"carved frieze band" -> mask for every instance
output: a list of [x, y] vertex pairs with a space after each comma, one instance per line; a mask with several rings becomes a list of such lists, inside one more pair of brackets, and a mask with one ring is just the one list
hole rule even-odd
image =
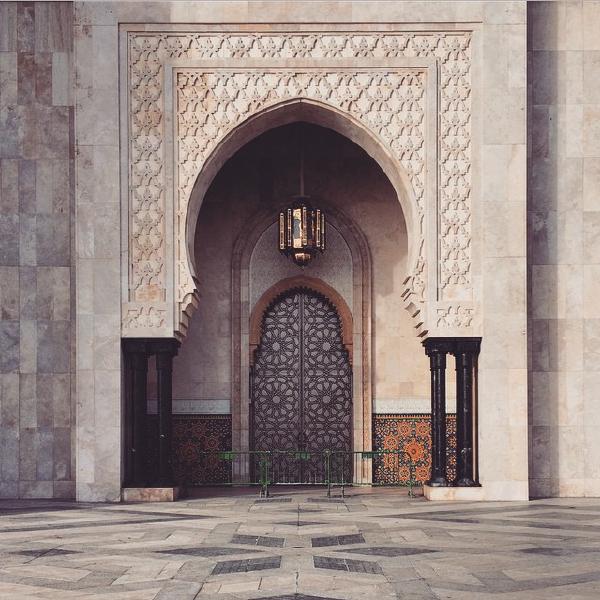
[[[176, 77], [178, 188], [175, 192], [175, 300], [186, 305], [196, 289], [189, 272], [186, 253], [185, 221], [188, 199], [196, 177], [210, 151], [237, 124], [260, 109], [286, 99], [304, 97], [321, 101], [347, 112], [373, 131], [403, 166], [414, 188], [420, 231], [418, 259], [408, 283], [410, 294], [417, 303], [426, 299], [426, 264], [424, 234], [425, 141], [424, 70], [414, 69], [358, 70], [324, 69], [325, 59], [415, 57], [435, 57], [440, 67], [439, 91], [438, 206], [438, 299], [456, 297], [456, 289], [471, 290], [471, 38], [469, 32], [441, 32], [299, 33], [241, 33], [129, 32], [128, 39], [129, 212], [129, 301], [136, 310], [125, 310], [124, 328], [135, 328], [136, 313], [144, 322], [143, 327], [164, 327], [164, 319], [150, 317], [149, 307], [165, 302], [167, 281], [165, 138], [165, 68], [173, 62], [183, 66], [188, 61], [231, 61], [227, 69], [182, 67]], [[312, 59], [319, 62], [319, 69], [244, 69], [246, 59]]]

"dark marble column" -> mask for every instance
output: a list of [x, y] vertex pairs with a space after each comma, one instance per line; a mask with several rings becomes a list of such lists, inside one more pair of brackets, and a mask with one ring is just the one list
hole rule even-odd
[[452, 350], [452, 344], [445, 338], [429, 338], [423, 342], [427, 356], [430, 358], [431, 384], [431, 422], [432, 456], [431, 477], [427, 485], [434, 486], [447, 486], [446, 471], [446, 403], [445, 380], [446, 358], [447, 352]]
[[475, 388], [477, 360], [480, 348], [480, 338], [457, 338], [454, 351], [456, 362], [457, 440], [457, 486], [465, 487], [478, 485], [475, 466], [475, 425], [474, 421], [476, 392]]
[[158, 446], [159, 461], [157, 474], [158, 484], [162, 487], [170, 487], [174, 485], [172, 469], [171, 451], [172, 443], [172, 369], [173, 359], [178, 350], [179, 342], [173, 339], [152, 340], [153, 352], [156, 357], [157, 379], [158, 421], [158, 429], [159, 433]]
[[125, 454], [124, 458], [125, 468], [125, 486], [141, 486], [146, 485], [147, 475], [146, 469], [147, 451], [147, 423], [146, 419], [147, 405], [147, 381], [148, 359], [147, 345], [143, 339], [123, 339], [122, 344], [124, 353], [125, 371]]

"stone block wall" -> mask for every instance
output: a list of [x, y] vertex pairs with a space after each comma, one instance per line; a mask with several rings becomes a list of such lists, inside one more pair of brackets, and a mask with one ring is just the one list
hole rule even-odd
[[600, 212], [600, 36], [600, 2], [593, 0], [569, 0], [557, 2], [529, 2], [528, 7], [529, 110], [528, 202], [529, 308], [529, 379], [530, 479], [532, 496], [600, 496], [600, 437], [596, 434], [600, 420]]
[[71, 261], [73, 190], [73, 145], [74, 115], [72, 85], [72, 4], [57, 2], [0, 2], [0, 497], [70, 498], [74, 496], [73, 409], [71, 392], [73, 356], [72, 300], [74, 288], [74, 274]]

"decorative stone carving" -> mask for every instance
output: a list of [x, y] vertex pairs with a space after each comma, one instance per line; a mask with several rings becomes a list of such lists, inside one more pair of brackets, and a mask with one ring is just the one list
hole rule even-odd
[[[413, 186], [420, 226], [419, 243], [423, 242], [425, 147], [425, 71], [416, 69], [400, 69], [381, 71], [286, 70], [260, 71], [211, 71], [186, 69], [177, 73], [177, 137], [179, 181], [177, 212], [180, 223], [184, 226], [188, 200], [199, 172], [206, 158], [226, 135], [249, 116], [267, 107], [295, 98], [304, 98], [319, 101], [348, 113], [378, 135], [406, 170]], [[194, 284], [189, 277], [178, 281], [177, 300], [182, 304], [194, 291]], [[178, 241], [180, 273], [184, 273], [187, 265], [185, 230], [181, 228]], [[414, 292], [422, 296], [425, 284], [414, 282]]]
[[[437, 295], [439, 300], [470, 299], [472, 290], [471, 255], [471, 34], [463, 31], [432, 32], [304, 33], [264, 32], [128, 32], [129, 67], [128, 78], [130, 257], [128, 301], [149, 306], [167, 299], [168, 273], [173, 269], [174, 299], [181, 315], [194, 300], [196, 287], [189, 269], [185, 233], [186, 212], [190, 191], [206, 157], [224, 136], [246, 118], [265, 107], [290, 98], [308, 98], [324, 102], [352, 115], [370, 129], [402, 164], [413, 186], [419, 236], [416, 262], [408, 280], [405, 301], [413, 306]], [[437, 290], [427, 290], [424, 199], [425, 195], [424, 68], [344, 70], [334, 65], [340, 59], [381, 59], [382, 67], [387, 59], [400, 57], [435, 58], [440, 66], [438, 132], [438, 257], [428, 257], [433, 264], [439, 259]], [[178, 188], [175, 192], [175, 215], [174, 264], [167, 264], [169, 252], [166, 237], [171, 225], [166, 222], [165, 123], [165, 79], [172, 77], [170, 67], [174, 60], [179, 64], [176, 78], [178, 177]], [[268, 60], [310, 60], [315, 68], [268, 68]], [[147, 327], [158, 327], [156, 335], [171, 335], [178, 325], [149, 319], [137, 312]], [[135, 317], [125, 305], [124, 336], [134, 325]], [[215, 67], [185, 67], [187, 61], [215, 61]], [[267, 65], [248, 69], [248, 59], [259, 59]]]
[[473, 319], [474, 308], [470, 307], [469, 308], [459, 305], [456, 305], [445, 308], [437, 308], [437, 321], [436, 326], [439, 328], [444, 328], [463, 329], [471, 326]]
[[153, 330], [162, 328], [165, 324], [166, 318], [166, 310], [162, 309], [158, 309], [153, 306], [140, 306], [136, 308], [129, 308], [124, 318], [123, 327], [129, 329], [148, 329]]

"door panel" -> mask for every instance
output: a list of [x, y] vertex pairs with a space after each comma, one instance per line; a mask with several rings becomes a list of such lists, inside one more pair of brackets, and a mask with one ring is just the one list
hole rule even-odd
[[[261, 342], [256, 354], [252, 390], [253, 450], [296, 450], [314, 452], [326, 450], [352, 451], [352, 392], [351, 371], [347, 351], [343, 345], [339, 317], [334, 307], [322, 296], [308, 290], [292, 290], [269, 307], [265, 313]], [[279, 471], [280, 478], [292, 482], [315, 482], [323, 479], [323, 456], [310, 456], [301, 460], [291, 457], [282, 458], [273, 467]]]

